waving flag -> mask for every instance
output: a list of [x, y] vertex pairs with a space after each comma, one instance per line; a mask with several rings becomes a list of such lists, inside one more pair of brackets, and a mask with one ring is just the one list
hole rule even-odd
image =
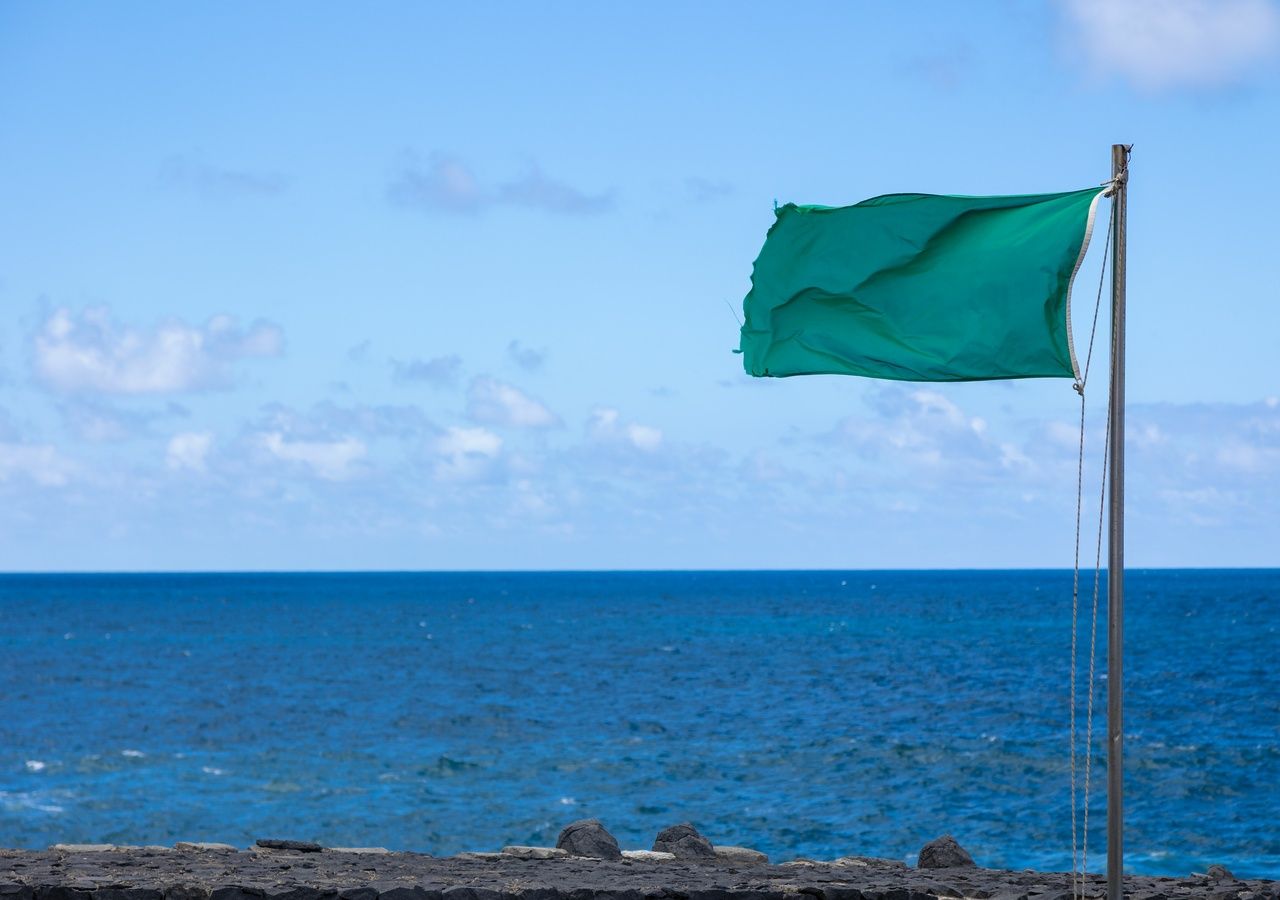
[[957, 381], [1044, 377], [1079, 377], [1071, 336], [1069, 300], [1072, 282], [1087, 247], [1097, 201], [1103, 186], [1068, 193], [981, 197], [892, 193], [845, 207], [781, 206], [754, 266], [751, 290], [745, 300], [741, 344], [745, 370], [753, 376], [840, 374], [913, 381]]

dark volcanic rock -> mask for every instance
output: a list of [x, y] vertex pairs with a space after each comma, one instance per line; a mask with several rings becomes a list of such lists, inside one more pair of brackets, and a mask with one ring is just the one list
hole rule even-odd
[[824, 900], [863, 900], [864, 896], [863, 892], [856, 888], [842, 885], [825, 885], [823, 893]]
[[314, 842], [278, 839], [257, 839], [255, 843], [259, 847], [269, 849], [290, 850], [302, 852], [321, 852], [324, 848], [319, 844]]
[[233, 885], [213, 889], [210, 900], [255, 900], [264, 896], [265, 892], [260, 888], [255, 888]]
[[[94, 853], [0, 850], [0, 900], [953, 900], [985, 898], [1004, 900], [1071, 900], [1070, 887], [1081, 879], [1069, 873], [991, 870], [974, 866], [948, 869], [911, 869], [897, 862], [850, 858], [834, 862], [795, 861], [778, 865], [740, 866], [707, 864], [700, 859], [625, 857], [613, 860], [578, 857], [527, 859], [501, 854], [466, 854], [444, 859], [416, 853], [359, 854], [346, 852], [301, 853], [294, 851], [198, 853], [151, 848], [122, 848]], [[1279, 900], [1280, 882], [1254, 879], [1217, 881], [1202, 874], [1184, 879], [1126, 876], [1125, 895], [1130, 900]], [[576, 849], [593, 835], [611, 850], [617, 844], [599, 836], [597, 823], [575, 823], [564, 840]], [[1103, 900], [1105, 885], [1099, 876], [1084, 879], [1089, 900]]]
[[88, 890], [77, 888], [70, 885], [49, 885], [37, 887], [36, 895], [39, 900], [89, 900], [91, 895]]
[[917, 868], [941, 868], [974, 867], [975, 863], [972, 858], [956, 841], [951, 835], [947, 834], [929, 842], [920, 850]]
[[442, 900], [503, 900], [503, 894], [497, 890], [458, 885], [446, 888], [442, 892]]
[[1235, 877], [1231, 871], [1224, 866], [1219, 864], [1215, 864], [1208, 867], [1207, 876], [1210, 880], [1219, 881], [1234, 881]]
[[157, 889], [141, 888], [98, 888], [94, 893], [94, 900], [163, 900], [163, 893]]
[[397, 886], [388, 888], [379, 892], [379, 900], [426, 900], [427, 893], [420, 887]]
[[560, 834], [556, 846], [575, 856], [611, 860], [618, 860], [622, 858], [620, 849], [616, 840], [603, 826], [599, 820], [594, 818], [575, 821], [564, 828]]
[[179, 883], [168, 886], [164, 890], [165, 900], [210, 900], [211, 891], [209, 887], [203, 885]]
[[658, 834], [652, 847], [653, 851], [672, 853], [677, 859], [714, 861], [717, 857], [713, 845], [689, 823], [683, 823], [666, 828]]

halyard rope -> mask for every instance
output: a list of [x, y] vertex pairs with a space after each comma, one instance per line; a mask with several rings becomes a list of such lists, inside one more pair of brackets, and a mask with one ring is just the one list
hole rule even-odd
[[1082, 840], [1082, 877], [1087, 875], [1087, 862], [1089, 807], [1091, 776], [1093, 716], [1096, 676], [1096, 642], [1099, 602], [1102, 539], [1111, 431], [1111, 404], [1109, 399], [1107, 406], [1107, 422], [1101, 473], [1098, 524], [1091, 619], [1090, 656], [1086, 724], [1084, 804]]
[[1096, 651], [1096, 636], [1100, 575], [1101, 548], [1106, 486], [1106, 469], [1110, 435], [1110, 402], [1107, 417], [1107, 438], [1104, 444], [1103, 472], [1101, 482], [1091, 621], [1090, 656], [1086, 726], [1083, 832], [1077, 829], [1077, 767], [1076, 758], [1077, 736], [1076, 718], [1077, 700], [1078, 629], [1081, 521], [1083, 502], [1083, 479], [1085, 444], [1085, 388], [1090, 370], [1114, 217], [1114, 209], [1109, 219], [1084, 371], [1081, 378], [1073, 385], [1080, 397], [1080, 411], [1072, 601], [1072, 619], [1070, 685], [1070, 721], [1069, 730], [1070, 752], [1073, 897], [1084, 895], [1083, 879], [1087, 874], [1088, 823], [1092, 748], [1092, 730]]

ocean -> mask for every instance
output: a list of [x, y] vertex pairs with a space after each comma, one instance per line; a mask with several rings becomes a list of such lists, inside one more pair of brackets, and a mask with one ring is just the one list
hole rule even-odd
[[[951, 832], [981, 865], [1064, 870], [1072, 857], [1067, 743], [1071, 573], [1061, 571], [771, 572], [0, 575], [0, 847], [42, 847], [55, 842], [169, 843], [195, 839], [247, 845], [260, 836], [443, 853], [551, 843], [569, 820], [598, 816], [626, 848], [648, 848], [662, 826], [690, 820], [715, 843], [750, 845], [779, 860], [860, 854], [911, 860], [924, 841]], [[1126, 636], [1126, 863], [1134, 873], [1180, 875], [1222, 862], [1240, 876], [1280, 878], [1280, 668], [1277, 663], [1280, 570], [1160, 570], [1128, 573]], [[1090, 869], [1105, 866], [1105, 760], [1098, 756], [1092, 770]], [[1105, 726], [1105, 614], [1102, 610], [1094, 733], [1100, 754]]]

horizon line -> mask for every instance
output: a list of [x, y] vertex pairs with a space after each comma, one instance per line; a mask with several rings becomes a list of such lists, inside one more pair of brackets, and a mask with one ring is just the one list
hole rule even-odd
[[[447, 568], [431, 569], [374, 568], [366, 569], [254, 569], [122, 569], [0, 570], [0, 578], [42, 576], [155, 576], [178, 575], [532, 575], [579, 574], [726, 574], [749, 573], [769, 574], [842, 573], [908, 573], [1007, 572], [1012, 573], [1053, 572], [1071, 572], [1073, 567], [989, 567], [968, 567], [904, 568], [809, 568], [795, 567], [777, 568], [757, 567], [735, 568], [639, 568], [451, 569]], [[1124, 572], [1259, 572], [1280, 571], [1280, 566], [1126, 566]], [[1091, 569], [1081, 566], [1081, 573]], [[1109, 571], [1104, 565], [1099, 571]]]

